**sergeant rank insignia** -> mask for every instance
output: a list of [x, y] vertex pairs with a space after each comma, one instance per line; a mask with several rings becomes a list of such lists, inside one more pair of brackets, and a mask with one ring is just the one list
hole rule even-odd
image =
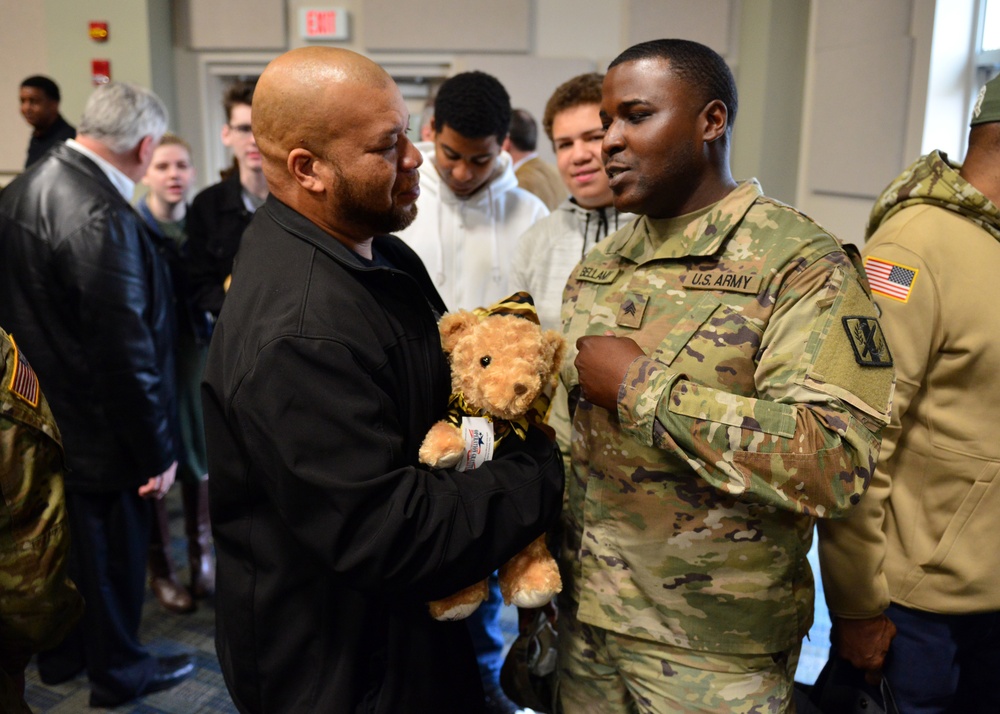
[[890, 352], [879, 323], [875, 318], [859, 316], [843, 316], [842, 322], [855, 356], [856, 361], [859, 365], [874, 367], [891, 367], [893, 363]]

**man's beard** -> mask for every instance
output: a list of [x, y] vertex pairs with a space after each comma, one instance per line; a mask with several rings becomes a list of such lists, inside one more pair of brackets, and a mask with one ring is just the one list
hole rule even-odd
[[405, 207], [394, 206], [388, 211], [377, 211], [369, 209], [362, 205], [353, 205], [349, 204], [344, 207], [352, 217], [360, 223], [367, 225], [372, 235], [388, 234], [403, 230], [411, 224], [417, 215], [417, 208], [415, 203]]
[[[417, 215], [416, 203], [405, 206], [394, 205], [388, 209], [373, 207], [367, 197], [360, 195], [355, 184], [345, 179], [336, 166], [335, 167], [340, 179], [338, 189], [341, 215], [347, 217], [353, 222], [366, 227], [366, 233], [373, 235], [388, 234], [403, 230], [411, 224]], [[361, 186], [362, 191], [367, 187]]]

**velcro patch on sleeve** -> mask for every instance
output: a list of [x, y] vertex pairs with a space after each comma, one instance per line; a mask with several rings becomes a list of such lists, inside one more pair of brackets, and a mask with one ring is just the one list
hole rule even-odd
[[849, 276], [844, 282], [843, 291], [834, 304], [824, 336], [810, 370], [810, 376], [814, 378], [822, 391], [841, 397], [861, 408], [863, 403], [877, 415], [886, 415], [893, 387], [892, 357], [874, 310], [873, 304], [858, 281]]

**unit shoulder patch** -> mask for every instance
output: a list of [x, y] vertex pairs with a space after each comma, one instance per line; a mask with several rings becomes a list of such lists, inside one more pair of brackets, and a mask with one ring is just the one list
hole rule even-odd
[[889, 348], [877, 319], [865, 316], [842, 316], [842, 323], [854, 353], [856, 362], [861, 366], [872, 367], [892, 367], [893, 363]]

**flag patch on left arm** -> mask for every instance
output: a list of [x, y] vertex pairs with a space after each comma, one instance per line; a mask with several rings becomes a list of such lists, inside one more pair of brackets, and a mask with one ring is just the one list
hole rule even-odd
[[13, 349], [13, 368], [9, 391], [29, 404], [34, 408], [38, 406], [40, 390], [36, 375], [24, 357], [19, 352], [12, 336], [10, 338]]
[[906, 303], [910, 297], [919, 269], [874, 257], [866, 257], [864, 263], [872, 292]]

